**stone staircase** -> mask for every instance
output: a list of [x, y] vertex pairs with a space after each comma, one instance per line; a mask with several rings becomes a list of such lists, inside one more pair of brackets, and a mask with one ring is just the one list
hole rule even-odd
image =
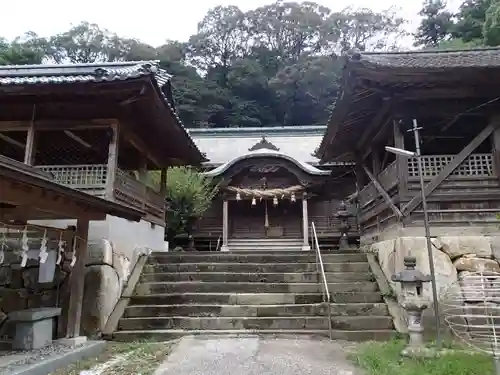
[[[328, 336], [328, 321], [327, 306], [323, 303], [321, 281], [316, 269], [315, 256], [313, 252], [279, 250], [265, 253], [259, 251], [235, 253], [207, 252], [153, 253], [144, 269], [139, 283], [112, 339], [120, 341], [130, 341], [138, 339], [165, 340], [189, 334], [303, 334]], [[372, 275], [365, 255], [352, 250], [347, 252], [326, 252], [323, 256], [329, 287], [335, 302], [331, 306], [333, 338], [358, 341], [386, 339], [394, 333], [393, 322]]]
[[244, 239], [235, 238], [228, 241], [228, 247], [232, 253], [239, 252], [267, 252], [265, 253], [284, 251], [288, 252], [293, 251], [302, 251], [302, 239], [289, 238], [277, 239]]

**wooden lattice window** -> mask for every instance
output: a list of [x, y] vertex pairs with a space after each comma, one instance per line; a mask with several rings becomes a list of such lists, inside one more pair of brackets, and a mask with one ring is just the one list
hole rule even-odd
[[[486, 153], [480, 153], [476, 154], [472, 154], [451, 173], [452, 176], [457, 176], [461, 177], [468, 176], [475, 176], [480, 177], [482, 176], [494, 176], [493, 167], [493, 159], [492, 154]], [[427, 155], [422, 157], [423, 169], [423, 173], [424, 177], [430, 177], [437, 176], [444, 167], [452, 161], [455, 155]], [[418, 162], [416, 158], [410, 158], [408, 161], [408, 177], [419, 177]]]

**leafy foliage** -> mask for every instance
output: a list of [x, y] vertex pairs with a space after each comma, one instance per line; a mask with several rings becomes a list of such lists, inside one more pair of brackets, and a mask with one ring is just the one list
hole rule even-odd
[[385, 50], [397, 47], [398, 37], [403, 34], [404, 20], [398, 17], [393, 9], [376, 13], [369, 9], [347, 9], [335, 11], [310, 1], [298, 2], [279, 1], [244, 12], [236, 6], [219, 6], [209, 10], [198, 26], [198, 31], [186, 42], [170, 41], [157, 49], [135, 39], [123, 38], [95, 24], [83, 22], [47, 39], [41, 38], [32, 33], [30, 38], [12, 42], [0, 41], [0, 64], [39, 63], [43, 61], [84, 63], [127, 60], [159, 60], [161, 66], [173, 75], [172, 82], [175, 100], [182, 120], [190, 127], [269, 126], [323, 124], [327, 121], [329, 104], [337, 89], [336, 80], [339, 68], [335, 57], [350, 50]]
[[482, 46], [500, 46], [500, 0], [463, 0], [458, 12], [454, 15], [446, 9], [446, 3], [442, 0], [425, 0], [423, 7], [420, 14], [423, 18], [415, 36], [417, 45], [434, 48], [472, 48]]
[[187, 167], [171, 167], [167, 173], [167, 232], [169, 237], [176, 234], [189, 233], [196, 220], [200, 218], [203, 214], [210, 206], [218, 191], [218, 187], [212, 179], [200, 174], [197, 170]]

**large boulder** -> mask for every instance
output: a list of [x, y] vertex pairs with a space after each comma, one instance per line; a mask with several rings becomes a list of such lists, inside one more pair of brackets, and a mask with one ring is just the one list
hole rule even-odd
[[107, 321], [121, 295], [121, 284], [119, 276], [116, 270], [112, 267], [108, 265], [94, 265], [86, 267], [85, 280], [85, 284], [81, 324], [83, 332], [87, 335], [94, 336], [102, 332]]
[[500, 273], [500, 267], [497, 261], [490, 259], [481, 258], [473, 256], [464, 256], [456, 260], [455, 260], [453, 264], [458, 271], [481, 272], [487, 272]]
[[473, 254], [480, 258], [492, 258], [492, 249], [489, 237], [483, 236], [441, 236], [434, 240], [434, 244], [437, 248], [445, 253], [453, 260], [468, 254]]

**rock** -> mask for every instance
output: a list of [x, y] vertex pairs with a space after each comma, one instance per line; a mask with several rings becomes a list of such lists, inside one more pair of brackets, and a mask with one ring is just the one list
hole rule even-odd
[[[436, 280], [436, 284], [438, 291], [438, 298], [441, 300], [446, 294], [449, 287], [458, 281], [457, 270], [454, 266], [449, 256], [436, 248], [434, 240], [432, 250]], [[425, 237], [400, 237], [396, 242], [396, 253], [403, 258], [406, 256], [412, 256], [416, 257], [418, 270], [425, 274], [430, 275], [430, 269], [427, 245], [427, 241]], [[424, 296], [433, 302], [432, 283], [424, 283], [423, 292]], [[402, 267], [397, 270], [402, 270]]]
[[10, 267], [6, 266], [2, 267], [0, 267], [0, 286], [3, 286], [10, 285], [12, 281], [12, 270]]
[[26, 268], [22, 270], [22, 274], [23, 282], [24, 287], [28, 289], [35, 289], [39, 287], [38, 278], [39, 267], [34, 267], [32, 268]]
[[468, 254], [473, 254], [480, 258], [492, 259], [492, 249], [489, 238], [485, 236], [443, 236], [438, 238], [433, 242], [437, 248], [447, 254], [453, 260]]
[[105, 239], [102, 239], [94, 241], [88, 243], [88, 252], [86, 261], [86, 265], [106, 264], [112, 266], [113, 264], [113, 248], [111, 242]]
[[500, 261], [500, 236], [491, 236], [490, 238], [489, 236], [491, 248], [492, 250], [492, 254], [493, 258], [499, 261]]
[[0, 297], [1, 295], [0, 304], [0, 309], [7, 314], [13, 311], [25, 309], [27, 302], [27, 291], [24, 289], [20, 289], [0, 288]]
[[[117, 253], [113, 253], [113, 267], [118, 274], [120, 281], [120, 286], [123, 287], [127, 282], [131, 272], [131, 263], [128, 257], [122, 254]], [[121, 288], [120, 291], [121, 294]]]
[[489, 272], [500, 273], [500, 268], [499, 264], [495, 260], [475, 257], [462, 257], [456, 260], [455, 260], [453, 264], [458, 271], [481, 272]]
[[121, 293], [121, 285], [118, 274], [111, 266], [105, 265], [94, 265], [86, 268], [85, 281], [85, 285], [81, 326], [85, 335], [94, 336], [102, 331], [109, 317], [120, 297]]
[[54, 307], [56, 303], [56, 290], [46, 290], [33, 294], [29, 294], [27, 300], [27, 308], [50, 307]]

